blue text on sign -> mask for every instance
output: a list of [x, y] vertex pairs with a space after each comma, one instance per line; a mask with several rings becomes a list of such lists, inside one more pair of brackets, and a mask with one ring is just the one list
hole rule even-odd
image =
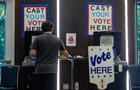
[[93, 56], [90, 57], [90, 59], [92, 66], [96, 66], [96, 62], [98, 64], [102, 64], [101, 63], [103, 60], [105, 63], [106, 60], [111, 58], [111, 56], [110, 52], [106, 52], [108, 53], [106, 55], [103, 51], [101, 56], [99, 56], [95, 55], [93, 60]]
[[91, 67], [91, 75], [92, 73], [97, 74], [107, 74], [105, 73], [111, 74], [112, 72], [112, 66], [108, 66], [110, 67], [93, 67], [95, 68]]
[[27, 19], [34, 20], [34, 19], [38, 20], [42, 20], [45, 19], [45, 15], [43, 14], [26, 14]]
[[108, 12], [92, 12], [93, 17], [96, 17], [94, 16], [99, 17], [110, 17], [110, 13]]

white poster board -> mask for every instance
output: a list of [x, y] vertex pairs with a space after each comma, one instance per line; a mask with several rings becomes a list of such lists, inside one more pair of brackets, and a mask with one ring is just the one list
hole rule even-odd
[[112, 47], [110, 46], [90, 46], [88, 47], [89, 63], [89, 71], [90, 83], [92, 83], [96, 84], [99, 89], [106, 89], [108, 84], [114, 82], [114, 64], [113, 57], [114, 59]]
[[43, 22], [47, 20], [46, 18], [47, 16], [45, 15], [47, 15], [46, 11], [47, 13], [47, 7], [43, 6], [45, 7], [39, 6], [41, 7], [33, 6], [31, 7], [24, 7], [24, 31], [41, 31], [41, 26]]
[[42, 26], [42, 23], [49, 20], [49, 9], [50, 5], [48, 4], [21, 4], [21, 32], [22, 38], [24, 38], [25, 32], [26, 31], [30, 31], [28, 32], [33, 31], [38, 31], [36, 32], [42, 31], [41, 24]]
[[114, 18], [115, 14], [115, 3], [110, 3], [94, 2], [86, 2], [85, 9], [86, 14], [85, 17], [86, 15], [85, 21], [86, 21], [85, 25], [86, 23], [85, 27], [86, 25], [85, 32], [85, 37], [93, 37], [95, 31], [96, 32], [110, 31], [114, 31], [115, 29], [115, 16]]
[[76, 46], [76, 33], [66, 33], [66, 46]]

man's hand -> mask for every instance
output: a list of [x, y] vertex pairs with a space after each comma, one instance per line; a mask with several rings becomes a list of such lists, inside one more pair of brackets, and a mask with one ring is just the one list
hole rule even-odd
[[71, 58], [72, 57], [68, 52], [67, 50], [63, 50], [62, 52], [61, 50], [61, 54], [62, 54], [68, 58]]

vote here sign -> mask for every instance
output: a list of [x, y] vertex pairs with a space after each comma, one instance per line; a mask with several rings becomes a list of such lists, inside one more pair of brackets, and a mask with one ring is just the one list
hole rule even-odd
[[49, 11], [48, 9], [49, 5], [50, 4], [22, 4], [22, 33], [24, 36], [24, 32], [27, 31], [42, 31], [41, 26], [43, 22], [48, 20], [49, 18], [49, 13], [48, 15]]
[[85, 36], [88, 37], [93, 36], [93, 33], [96, 32], [109, 31], [113, 31], [115, 28], [115, 22], [114, 18], [115, 10], [114, 12], [115, 8], [115, 4], [113, 3], [98, 3], [90, 2], [86, 2], [86, 9], [85, 7], [86, 11], [86, 16], [85, 14], [86, 18], [86, 21], [85, 19], [86, 23], [85, 30], [86, 30], [85, 32]]
[[96, 84], [99, 89], [106, 89], [108, 84], [112, 82], [114, 82], [114, 64], [113, 57], [114, 59], [112, 47], [110, 46], [90, 46], [88, 47], [89, 63], [89, 77], [90, 83], [92, 83]]

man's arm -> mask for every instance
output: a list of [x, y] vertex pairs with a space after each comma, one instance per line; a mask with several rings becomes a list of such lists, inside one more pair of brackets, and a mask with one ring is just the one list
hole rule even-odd
[[67, 50], [63, 50], [62, 52], [61, 50], [61, 54], [62, 54], [68, 58], [71, 58], [71, 56], [68, 52]]
[[37, 56], [37, 52], [36, 49], [31, 49], [30, 52], [30, 56], [32, 56], [36, 57]]

